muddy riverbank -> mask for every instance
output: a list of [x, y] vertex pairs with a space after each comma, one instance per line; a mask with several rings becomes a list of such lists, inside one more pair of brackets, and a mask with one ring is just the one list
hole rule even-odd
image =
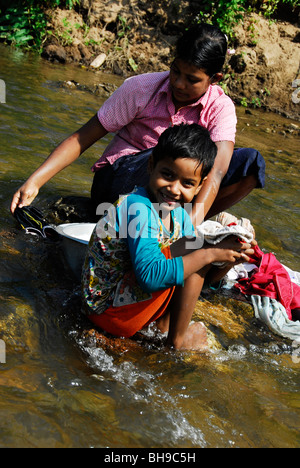
[[[80, 8], [76, 11], [59, 9], [49, 12], [48, 36], [43, 48], [43, 57], [48, 60], [63, 63], [74, 63], [92, 70], [116, 74], [124, 78], [133, 74], [167, 70], [172, 60], [174, 47], [177, 39], [187, 25], [195, 18], [196, 12], [194, 2], [182, 2], [178, 4], [168, 0], [162, 0], [152, 3], [141, 0], [130, 0], [123, 2], [116, 0], [82, 0]], [[261, 107], [299, 120], [299, 103], [296, 80], [299, 76], [300, 35], [297, 15], [289, 21], [271, 21], [257, 14], [245, 15], [244, 21], [235, 29], [235, 38], [230, 46], [235, 49], [235, 54], [228, 57], [224, 73], [223, 87], [235, 101], [249, 108]]]

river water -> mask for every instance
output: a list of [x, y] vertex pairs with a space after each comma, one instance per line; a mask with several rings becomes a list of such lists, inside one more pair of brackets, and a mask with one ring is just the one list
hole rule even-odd
[[[86, 324], [80, 316], [80, 298], [78, 286], [66, 269], [58, 245], [27, 236], [19, 230], [9, 210], [12, 194], [60, 141], [87, 121], [99, 108], [103, 100], [87, 92], [62, 88], [58, 83], [67, 79], [89, 84], [99, 81], [121, 84], [118, 78], [88, 72], [77, 67], [49, 64], [38, 57], [0, 46], [0, 78], [6, 82], [7, 91], [6, 104], [1, 104], [0, 155], [0, 334], [6, 353], [0, 364], [0, 447], [163, 447], [167, 448], [236, 447], [300, 447], [300, 407], [299, 383], [300, 365], [290, 342], [277, 337], [254, 319], [251, 313], [236, 302], [230, 306], [210, 306], [215, 319], [212, 328], [217, 336], [221, 327], [226, 340], [209, 354], [164, 352], [158, 347], [126, 343], [121, 350], [96, 346], [92, 339], [85, 339], [81, 333]], [[288, 129], [292, 122], [276, 115], [257, 111], [248, 116], [243, 109], [238, 109], [239, 120], [238, 145], [255, 147], [263, 153], [267, 162], [267, 188], [256, 192], [230, 211], [234, 214], [250, 218], [255, 226], [261, 248], [274, 252], [279, 260], [294, 270], [300, 271], [299, 214], [299, 138]], [[59, 174], [42, 189], [36, 204], [43, 209], [59, 196], [73, 195], [88, 196], [92, 180], [90, 167], [110, 140], [110, 136], [93, 147], [71, 167]], [[235, 322], [244, 329], [242, 333], [235, 333]]]

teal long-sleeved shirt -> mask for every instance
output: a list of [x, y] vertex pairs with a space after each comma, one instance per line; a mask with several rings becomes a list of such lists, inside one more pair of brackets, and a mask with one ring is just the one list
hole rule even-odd
[[[111, 305], [120, 305], [120, 294], [124, 294], [124, 289], [126, 289], [126, 303], [131, 303], [151, 297], [152, 292], [167, 289], [173, 286], [184, 286], [184, 271], [182, 257], [167, 259], [162, 252], [163, 248], [171, 244], [182, 237], [195, 235], [193, 226], [190, 218], [185, 210], [179, 206], [171, 212], [173, 224], [173, 229], [172, 233], [166, 231], [154, 205], [150, 200], [147, 190], [139, 187], [135, 192], [121, 198], [116, 207], [100, 220], [95, 229], [90, 243], [83, 273], [83, 291], [85, 299], [90, 308], [100, 313]], [[136, 282], [133, 281], [131, 291], [127, 281], [125, 288], [124, 284], [124, 276], [128, 278], [129, 271], [133, 271]]]

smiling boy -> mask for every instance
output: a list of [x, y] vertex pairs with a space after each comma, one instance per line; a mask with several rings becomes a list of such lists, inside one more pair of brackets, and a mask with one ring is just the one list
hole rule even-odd
[[[199, 297], [205, 277], [213, 262], [227, 262], [246, 261], [251, 246], [247, 244], [237, 244], [232, 240], [214, 247], [194, 248], [190, 251], [186, 245], [186, 238], [196, 240], [192, 221], [182, 206], [192, 201], [201, 188], [201, 184], [213, 166], [217, 151], [216, 145], [211, 140], [208, 131], [196, 124], [171, 127], [162, 134], [153, 152], [149, 165], [150, 179], [147, 187], [138, 188], [130, 194], [122, 197], [111, 211], [99, 221], [91, 238], [83, 272], [83, 295], [87, 315], [96, 326], [115, 336], [130, 337], [154, 321], [162, 332], [168, 332], [166, 345], [179, 349], [201, 349], [205, 344], [205, 334], [201, 323], [189, 326], [195, 305]], [[124, 226], [127, 233], [124, 237]]]

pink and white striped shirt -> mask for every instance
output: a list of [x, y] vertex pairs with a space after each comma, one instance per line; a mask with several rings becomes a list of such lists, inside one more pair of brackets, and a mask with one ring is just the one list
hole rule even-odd
[[190, 124], [196, 123], [208, 129], [213, 141], [230, 141], [235, 142], [237, 120], [234, 103], [223, 91], [219, 86], [211, 85], [206, 93], [195, 103], [179, 109], [176, 113], [169, 81], [169, 72], [162, 72], [139, 75], [129, 78], [112, 95], [103, 105], [98, 112], [99, 121], [108, 132], [116, 134], [101, 157], [92, 168], [93, 172], [98, 170], [108, 163], [113, 164], [119, 157], [135, 153], [154, 147], [157, 143], [159, 137], [169, 126], [184, 123]]

